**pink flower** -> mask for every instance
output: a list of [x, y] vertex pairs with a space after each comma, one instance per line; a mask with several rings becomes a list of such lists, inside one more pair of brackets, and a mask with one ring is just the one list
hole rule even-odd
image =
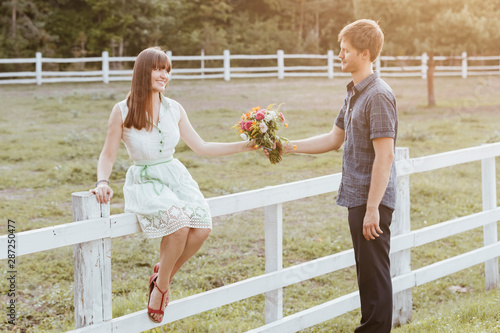
[[252, 123], [251, 121], [247, 121], [246, 123], [245, 121], [244, 128], [245, 130], [250, 131], [251, 129]]
[[268, 128], [265, 122], [261, 122], [259, 125], [259, 126], [261, 133], [265, 133], [268, 129]]
[[279, 113], [279, 114], [282, 120], [282, 122], [285, 122], [285, 118], [282, 112]]
[[255, 118], [255, 119], [259, 121], [265, 118], [265, 110], [260, 110], [256, 113]]
[[244, 127], [245, 123], [244, 121], [240, 121], [240, 127], [243, 131], [245, 129], [245, 125]]

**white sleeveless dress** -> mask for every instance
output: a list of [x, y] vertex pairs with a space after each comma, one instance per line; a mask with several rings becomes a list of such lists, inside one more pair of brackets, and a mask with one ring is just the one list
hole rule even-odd
[[[209, 207], [200, 190], [198, 185], [181, 162], [173, 157], [175, 148], [180, 138], [179, 128], [180, 112], [181, 105], [177, 102], [162, 95], [162, 103], [160, 109], [158, 124], [150, 131], [133, 128], [123, 128], [122, 139], [134, 164], [128, 169], [123, 189], [125, 204], [125, 212], [131, 212], [136, 214], [144, 234], [149, 238], [160, 237], [171, 234], [183, 227], [198, 228], [212, 228], [212, 222]], [[129, 111], [125, 100], [118, 103], [124, 121]]]

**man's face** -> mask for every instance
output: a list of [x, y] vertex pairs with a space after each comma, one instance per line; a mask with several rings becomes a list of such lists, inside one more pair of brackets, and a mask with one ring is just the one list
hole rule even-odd
[[351, 72], [349, 73], [357, 72], [361, 68], [362, 60], [363, 62], [363, 57], [362, 53], [352, 46], [349, 40], [342, 39], [341, 44], [341, 48], [340, 52], [338, 56], [342, 61], [341, 66], [343, 72]]

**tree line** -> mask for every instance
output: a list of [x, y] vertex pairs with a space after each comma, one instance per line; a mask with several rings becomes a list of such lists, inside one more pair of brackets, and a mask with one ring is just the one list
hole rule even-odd
[[500, 55], [500, 0], [250, 0], [4, 0], [0, 7], [0, 58], [12, 58], [33, 57], [36, 52], [41, 52], [46, 57], [79, 57], [100, 56], [105, 49], [112, 56], [134, 56], [148, 46], [158, 45], [178, 55], [196, 55], [203, 49], [206, 55], [220, 54], [227, 48], [234, 54], [273, 54], [280, 49], [288, 53], [324, 53], [328, 50], [339, 52], [338, 33], [347, 24], [359, 18], [368, 18], [378, 21], [385, 33], [385, 42], [382, 54], [393, 55], [417, 55], [425, 52], [429, 55], [428, 66], [428, 105], [435, 105], [433, 76], [436, 55], [460, 55], [463, 51], [478, 55]]
[[37, 50], [50, 57], [75, 57], [98, 56], [106, 49], [113, 56], [133, 56], [148, 46], [159, 45], [179, 55], [199, 54], [202, 48], [206, 54], [222, 54], [222, 49], [230, 49], [232, 53], [257, 54], [269, 54], [281, 49], [288, 53], [326, 53], [328, 49], [338, 50], [337, 36], [342, 27], [358, 18], [370, 18], [379, 22], [386, 34], [385, 54], [396, 55], [413, 55], [428, 51], [437, 54], [458, 54], [463, 51], [479, 54], [500, 54], [500, 25], [497, 19], [500, 15], [500, 0], [430, 0], [422, 1], [400, 0], [172, 0], [5, 0], [0, 7], [0, 58], [33, 57]]

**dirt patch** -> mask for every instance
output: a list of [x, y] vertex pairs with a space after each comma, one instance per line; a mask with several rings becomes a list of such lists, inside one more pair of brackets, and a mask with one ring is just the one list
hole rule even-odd
[[0, 200], [23, 200], [36, 197], [36, 196], [38, 192], [31, 188], [23, 188], [21, 189], [10, 189], [0, 190]]

